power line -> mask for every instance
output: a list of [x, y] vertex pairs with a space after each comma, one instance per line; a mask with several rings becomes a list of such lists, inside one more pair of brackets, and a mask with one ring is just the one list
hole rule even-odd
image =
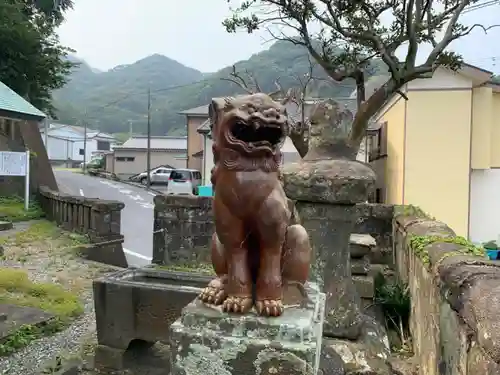
[[462, 13], [463, 14], [469, 13], [477, 10], [489, 7], [495, 5], [500, 4], [500, 1], [498, 0], [491, 0], [483, 3], [480, 3], [472, 5], [466, 8]]

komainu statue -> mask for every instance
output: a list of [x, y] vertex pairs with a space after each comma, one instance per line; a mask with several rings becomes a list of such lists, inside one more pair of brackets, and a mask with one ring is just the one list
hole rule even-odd
[[308, 278], [311, 250], [307, 232], [295, 219], [292, 205], [286, 196], [279, 178], [279, 169], [281, 161], [281, 147], [288, 133], [288, 118], [284, 107], [266, 94], [259, 93], [229, 98], [218, 98], [213, 100], [209, 108], [213, 141], [214, 168], [212, 172], [212, 181], [215, 193], [213, 204], [216, 231], [212, 239], [212, 261], [217, 277], [200, 293], [200, 299], [207, 304], [222, 305], [223, 312], [246, 313], [254, 306], [259, 314], [266, 316], [280, 316], [284, 309], [283, 296], [284, 290], [288, 285], [302, 286]]

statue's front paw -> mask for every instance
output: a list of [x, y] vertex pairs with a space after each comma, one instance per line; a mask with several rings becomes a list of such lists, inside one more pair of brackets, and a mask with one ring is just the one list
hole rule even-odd
[[211, 281], [207, 287], [200, 293], [199, 297], [203, 302], [208, 304], [219, 305], [223, 303], [227, 296], [224, 283], [218, 278]]
[[283, 315], [284, 307], [281, 299], [271, 300], [273, 299], [265, 299], [263, 300], [256, 300], [256, 309], [259, 315], [270, 317], [277, 317]]
[[223, 311], [230, 313], [241, 313], [243, 314], [248, 312], [252, 308], [253, 302], [251, 297], [244, 297], [228, 296], [224, 302], [222, 306]]

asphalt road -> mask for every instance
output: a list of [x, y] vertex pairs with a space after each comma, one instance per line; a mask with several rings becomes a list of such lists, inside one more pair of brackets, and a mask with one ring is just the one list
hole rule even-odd
[[54, 171], [60, 191], [73, 195], [85, 196], [86, 197], [120, 201], [124, 203], [126, 207], [122, 210], [121, 221], [121, 231], [125, 238], [123, 246], [128, 262], [130, 266], [143, 266], [151, 263], [152, 255], [153, 233], [153, 216], [154, 208], [153, 199], [156, 193], [147, 191], [143, 188], [108, 180], [63, 170], [56, 170]]

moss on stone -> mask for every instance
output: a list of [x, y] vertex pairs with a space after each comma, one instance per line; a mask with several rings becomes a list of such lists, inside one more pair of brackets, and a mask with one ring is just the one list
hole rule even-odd
[[457, 255], [466, 255], [482, 257], [486, 256], [484, 249], [475, 245], [463, 237], [459, 236], [449, 236], [445, 237], [441, 236], [411, 236], [409, 243], [409, 245], [412, 250], [421, 260], [425, 265], [429, 265], [430, 261], [429, 254], [426, 248], [430, 245], [437, 242], [455, 244], [461, 246], [456, 252], [451, 252], [446, 256]]
[[420, 208], [420, 207], [412, 205], [396, 205], [394, 209], [394, 216], [410, 216], [419, 218], [423, 218], [433, 220], [434, 218], [432, 217]]
[[206, 263], [198, 263], [200, 264], [174, 265], [156, 265], [155, 268], [158, 269], [170, 271], [184, 272], [195, 273], [200, 273], [208, 275], [215, 275], [215, 272], [213, 268], [212, 264]]

